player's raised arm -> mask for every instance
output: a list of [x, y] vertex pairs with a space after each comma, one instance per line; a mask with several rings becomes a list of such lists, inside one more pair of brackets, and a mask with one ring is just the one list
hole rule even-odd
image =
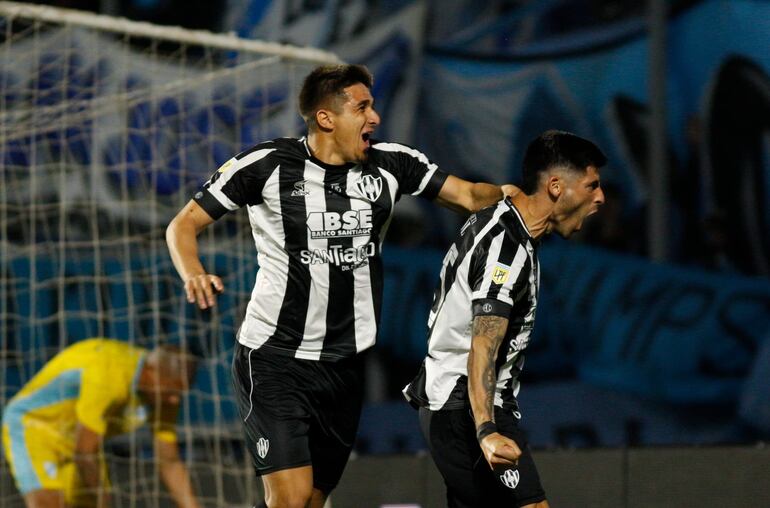
[[455, 176], [449, 175], [440, 190], [436, 200], [438, 204], [459, 212], [474, 213], [499, 201], [507, 195], [514, 195], [519, 192], [518, 188], [509, 184], [500, 186], [486, 183], [473, 183]]
[[184, 284], [185, 291], [188, 302], [197, 304], [202, 310], [216, 305], [215, 293], [224, 291], [224, 286], [220, 277], [207, 273], [200, 260], [198, 253], [197, 235], [215, 220], [195, 201], [191, 200], [175, 217], [166, 229], [166, 240], [173, 263]]
[[522, 453], [515, 441], [499, 433], [494, 422], [494, 398], [497, 379], [496, 368], [496, 359], [500, 345], [505, 335], [508, 323], [508, 318], [490, 315], [488, 316], [476, 316], [473, 321], [473, 335], [468, 360], [468, 392], [477, 431], [477, 438], [486, 459], [492, 469], [502, 466], [514, 465]]

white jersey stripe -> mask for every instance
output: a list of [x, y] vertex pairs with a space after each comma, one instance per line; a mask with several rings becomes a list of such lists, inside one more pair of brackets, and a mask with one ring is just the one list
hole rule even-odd
[[[329, 263], [307, 265], [310, 272], [310, 287], [308, 297], [308, 306], [303, 337], [296, 354], [297, 358], [316, 360], [320, 359], [326, 330], [327, 313], [329, 301]], [[304, 197], [307, 213], [326, 211], [326, 201], [324, 192], [310, 192]], [[310, 181], [323, 188], [324, 176], [323, 170], [311, 162], [306, 160], [303, 176], [307, 186]], [[312, 238], [310, 230], [306, 228], [308, 250], [325, 250], [328, 246], [328, 240], [324, 238]]]

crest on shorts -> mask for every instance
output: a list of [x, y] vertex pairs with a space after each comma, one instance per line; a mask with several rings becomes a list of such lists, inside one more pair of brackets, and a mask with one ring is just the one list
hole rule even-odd
[[507, 469], [500, 477], [501, 480], [505, 486], [511, 489], [515, 489], [519, 483], [520, 475], [518, 470]]
[[264, 438], [260, 438], [256, 444], [257, 453], [260, 458], [264, 459], [268, 453], [269, 447], [269, 440]]
[[374, 177], [370, 175], [364, 175], [356, 184], [357, 188], [365, 197], [371, 201], [376, 201], [382, 193], [382, 177]]
[[503, 285], [508, 279], [510, 271], [510, 267], [499, 263], [492, 269], [491, 276], [491, 280], [496, 284]]

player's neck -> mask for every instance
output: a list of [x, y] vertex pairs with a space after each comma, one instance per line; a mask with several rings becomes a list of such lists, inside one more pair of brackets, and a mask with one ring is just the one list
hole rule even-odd
[[321, 132], [308, 133], [307, 140], [307, 144], [312, 156], [324, 163], [332, 165], [343, 165], [347, 163], [339, 149], [334, 139]]
[[540, 193], [536, 193], [532, 195], [527, 195], [522, 191], [512, 197], [511, 200], [519, 212], [531, 236], [536, 239], [550, 232], [548, 227], [550, 218], [553, 210], [553, 203]]

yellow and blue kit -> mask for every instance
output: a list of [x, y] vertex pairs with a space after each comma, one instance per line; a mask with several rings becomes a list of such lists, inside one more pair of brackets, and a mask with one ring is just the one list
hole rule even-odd
[[[66, 500], [72, 500], [78, 483], [77, 471], [73, 461], [77, 423], [106, 438], [128, 432], [147, 422], [148, 411], [138, 396], [137, 385], [147, 350], [117, 340], [94, 338], [75, 343], [63, 350], [48, 362], [8, 403], [3, 413], [3, 442], [5, 453], [20, 492], [24, 494], [35, 490], [48, 489], [64, 491]], [[155, 438], [175, 443], [176, 435], [172, 422], [156, 425]]]

